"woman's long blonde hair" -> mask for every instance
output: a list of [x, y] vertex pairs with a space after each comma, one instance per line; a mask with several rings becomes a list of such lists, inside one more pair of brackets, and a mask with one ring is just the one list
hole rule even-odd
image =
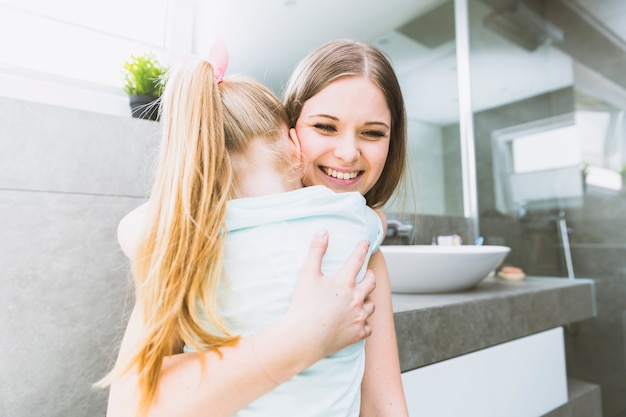
[[174, 353], [181, 341], [197, 350], [217, 349], [238, 342], [238, 336], [231, 333], [220, 316], [216, 294], [222, 273], [222, 255], [226, 202], [237, 195], [233, 173], [231, 157], [245, 153], [252, 138], [265, 138], [269, 147], [287, 126], [287, 116], [278, 98], [260, 83], [245, 77], [223, 79], [218, 85], [215, 79], [213, 66], [209, 62], [201, 61], [179, 69], [170, 76], [161, 103], [162, 142], [155, 180], [150, 199], [146, 230], [132, 265], [136, 288], [137, 305], [141, 306], [142, 330], [135, 345], [121, 356], [113, 370], [103, 381], [108, 384], [121, 375], [133, 369], [137, 372], [141, 396], [139, 404], [140, 415], [147, 413], [156, 395], [163, 358]]

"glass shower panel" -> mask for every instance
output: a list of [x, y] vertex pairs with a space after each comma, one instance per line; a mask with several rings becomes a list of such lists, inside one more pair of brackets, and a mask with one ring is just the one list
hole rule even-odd
[[624, 360], [626, 333], [626, 125], [626, 6], [622, 0], [595, 1], [591, 0], [468, 0], [470, 15], [470, 61], [477, 171], [479, 226], [486, 244], [505, 244], [513, 249], [504, 263], [521, 267], [532, 277], [590, 278], [594, 280], [598, 313], [594, 319], [579, 323], [566, 330], [568, 377], [601, 385], [604, 416], [626, 415], [626, 367]]

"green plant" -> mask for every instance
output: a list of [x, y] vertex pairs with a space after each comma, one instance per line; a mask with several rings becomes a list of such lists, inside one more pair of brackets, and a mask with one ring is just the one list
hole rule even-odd
[[122, 73], [124, 82], [124, 91], [130, 95], [147, 95], [159, 98], [163, 91], [165, 83], [164, 77], [167, 72], [168, 68], [160, 63], [157, 58], [153, 53], [146, 53], [142, 55], [131, 55], [129, 59], [124, 64]]

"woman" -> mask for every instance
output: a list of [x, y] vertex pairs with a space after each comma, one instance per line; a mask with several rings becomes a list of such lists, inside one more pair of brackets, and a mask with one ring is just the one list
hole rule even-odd
[[[293, 134], [299, 138], [305, 162], [304, 186], [324, 185], [337, 192], [357, 191], [364, 195], [369, 207], [380, 208], [387, 202], [401, 179], [405, 164], [406, 142], [405, 108], [399, 84], [391, 65], [380, 51], [369, 45], [349, 40], [336, 40], [323, 45], [305, 58], [295, 70], [285, 90], [284, 101]], [[391, 290], [385, 261], [381, 251], [376, 251], [367, 266], [376, 276], [377, 286], [371, 297], [376, 307], [376, 312], [369, 321], [373, 332], [366, 342], [366, 367], [362, 387], [361, 416], [397, 416], [408, 415], [402, 386], [391, 302]]]

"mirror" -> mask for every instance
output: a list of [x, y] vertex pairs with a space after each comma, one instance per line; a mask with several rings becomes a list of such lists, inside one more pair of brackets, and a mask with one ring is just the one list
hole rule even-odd
[[402, 88], [407, 110], [408, 148], [408, 165], [406, 190], [400, 188], [396, 194], [398, 198], [385, 208], [385, 212], [424, 215], [453, 216], [463, 216], [463, 200], [458, 93], [454, 2], [450, 0], [433, 5], [407, 23], [375, 39], [372, 43], [385, 52], [391, 58]]

